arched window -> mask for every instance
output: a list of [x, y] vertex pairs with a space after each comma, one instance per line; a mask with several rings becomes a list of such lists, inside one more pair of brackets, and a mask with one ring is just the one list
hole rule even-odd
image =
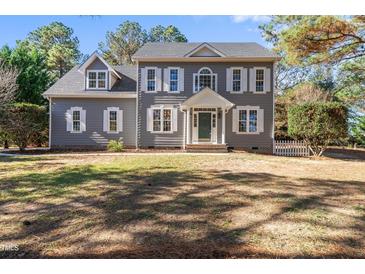
[[203, 89], [203, 88], [208, 87], [213, 90], [216, 91], [217, 81], [217, 74], [214, 74], [211, 69], [207, 67], [203, 67], [198, 71], [199, 72], [194, 74], [194, 92], [198, 92]]

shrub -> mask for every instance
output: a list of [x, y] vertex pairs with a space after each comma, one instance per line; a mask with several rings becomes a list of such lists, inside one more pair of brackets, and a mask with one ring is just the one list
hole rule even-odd
[[123, 151], [124, 147], [124, 145], [122, 141], [120, 140], [110, 140], [108, 143], [107, 147], [108, 151], [117, 152], [119, 152]]
[[47, 112], [45, 107], [33, 104], [27, 103], [15, 103], [3, 107], [0, 111], [0, 117], [1, 129], [9, 136], [10, 140], [22, 150], [33, 140], [34, 136], [38, 135], [42, 132], [46, 130], [48, 125]]
[[314, 103], [307, 103], [293, 106], [289, 108], [288, 115], [288, 133], [292, 138], [304, 140], [309, 147], [314, 156], [321, 156], [329, 144], [335, 142], [340, 141], [347, 137], [347, 118], [348, 112], [346, 107], [339, 103], [331, 102], [316, 102]]

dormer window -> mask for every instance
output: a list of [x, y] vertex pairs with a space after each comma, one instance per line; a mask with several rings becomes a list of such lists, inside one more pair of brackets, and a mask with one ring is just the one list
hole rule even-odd
[[107, 71], [93, 70], [88, 70], [87, 75], [87, 89], [106, 89], [107, 85], [106, 80], [107, 82]]

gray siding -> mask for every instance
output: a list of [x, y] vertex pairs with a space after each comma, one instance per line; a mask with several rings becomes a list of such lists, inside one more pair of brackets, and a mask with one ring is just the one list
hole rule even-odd
[[[258, 106], [264, 110], [264, 132], [257, 135], [247, 135], [237, 134], [232, 132], [232, 110], [226, 116], [226, 142], [229, 146], [237, 148], [250, 149], [257, 147], [259, 151], [272, 152], [273, 110], [273, 63], [247, 63], [234, 62], [224, 63], [173, 63], [139, 62], [139, 77], [141, 68], [148, 66], [154, 66], [163, 69], [170, 66], [184, 68], [184, 91], [179, 94], [170, 94], [164, 91], [159, 91], [156, 93], [146, 93], [140, 91], [141, 84], [139, 80], [138, 104], [139, 114], [138, 125], [139, 129], [138, 140], [139, 146], [143, 147], [154, 146], [181, 146], [183, 143], [183, 112], [178, 112], [178, 131], [173, 134], [159, 134], [151, 133], [146, 130], [146, 109], [155, 104], [179, 104], [193, 95], [193, 73], [197, 73], [200, 68], [205, 67], [209, 67], [218, 77], [218, 93], [236, 105], [239, 106], [247, 105]], [[254, 94], [251, 92], [245, 92], [242, 94], [232, 94], [226, 91], [226, 68], [236, 66], [241, 66], [249, 69], [253, 67], [266, 67], [271, 69], [271, 92], [264, 94]], [[218, 141], [221, 141], [221, 117], [218, 121]], [[249, 74], [247, 79], [250, 79]]]
[[[75, 98], [52, 98], [51, 144], [51, 148], [105, 148], [109, 140], [121, 138], [126, 146], [135, 147], [136, 123], [136, 99], [98, 99], [85, 98], [81, 99]], [[109, 134], [103, 131], [103, 110], [107, 109], [107, 107], [118, 107], [123, 110], [123, 131], [116, 134]], [[86, 131], [81, 133], [71, 133], [66, 131], [66, 123], [65, 114], [68, 109], [78, 106], [86, 110]]]

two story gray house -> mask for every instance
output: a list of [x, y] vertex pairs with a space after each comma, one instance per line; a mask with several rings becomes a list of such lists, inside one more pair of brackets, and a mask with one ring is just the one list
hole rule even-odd
[[50, 102], [50, 148], [55, 149], [105, 148], [109, 140], [121, 139], [126, 147], [147, 148], [177, 147], [182, 149], [227, 148], [250, 150], [272, 154], [274, 133], [274, 82], [275, 64], [280, 59], [277, 55], [256, 43], [205, 43], [148, 43], [138, 50], [133, 57], [135, 65], [126, 65], [114, 66], [105, 61], [96, 51], [81, 65], [75, 67], [60, 79], [43, 94]]

